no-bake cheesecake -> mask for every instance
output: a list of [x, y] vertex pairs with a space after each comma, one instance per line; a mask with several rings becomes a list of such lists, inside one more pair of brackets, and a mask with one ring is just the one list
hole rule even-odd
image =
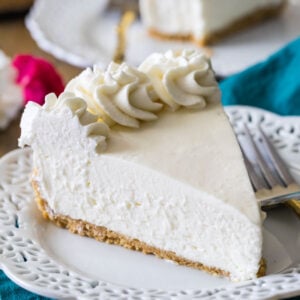
[[38, 204], [45, 217], [75, 233], [169, 259], [181, 264], [197, 268], [238, 281], [256, 278], [261, 270], [262, 246], [261, 214], [244, 166], [243, 158], [233, 131], [220, 102], [220, 92], [209, 62], [201, 53], [186, 50], [178, 52], [172, 51], [162, 54], [152, 54], [138, 68], [113, 63], [104, 71], [96, 67], [84, 71], [67, 85], [66, 89], [58, 98], [53, 94], [48, 95], [43, 106], [33, 103], [27, 105], [21, 121], [22, 132], [19, 142], [21, 146], [29, 145], [33, 152], [33, 184]]
[[208, 45], [230, 34], [257, 23], [268, 18], [275, 16], [281, 12], [286, 3], [286, 0], [213, 0], [140, 0], [140, 10], [143, 23], [151, 35], [158, 37], [167, 38], [188, 39], [193, 40], [200, 45]]

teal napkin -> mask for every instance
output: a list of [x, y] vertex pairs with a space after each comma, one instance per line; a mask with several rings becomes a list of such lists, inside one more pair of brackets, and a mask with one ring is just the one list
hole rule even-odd
[[3, 271], [0, 271], [0, 299], [3, 300], [46, 300], [48, 299], [31, 293], [22, 288], [15, 284], [7, 278]]
[[222, 81], [220, 85], [222, 92], [222, 101], [223, 105], [246, 105], [259, 107], [276, 113], [282, 115], [300, 115], [300, 38], [298, 38], [274, 54], [264, 61], [253, 66], [235, 75], [233, 75]]

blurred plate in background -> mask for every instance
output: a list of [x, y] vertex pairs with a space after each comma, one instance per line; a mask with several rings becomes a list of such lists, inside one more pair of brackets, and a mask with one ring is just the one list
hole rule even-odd
[[[36, 0], [34, 5], [26, 20], [26, 24], [31, 34], [41, 48], [58, 58], [73, 65], [84, 67], [97, 63], [104, 67], [111, 61], [116, 45], [116, 34], [115, 29], [120, 17], [120, 11], [107, 10], [108, 0], [88, 0], [84, 1], [78, 0], [54, 0], [50, 1], [44, 0]], [[234, 35], [215, 45], [203, 50], [211, 55], [214, 68], [217, 74], [221, 76], [228, 76], [264, 59], [290, 41], [299, 36], [300, 32], [300, 1], [295, 0], [290, 2], [286, 10], [279, 17]], [[128, 45], [126, 55], [127, 60], [130, 64], [137, 65], [152, 52], [161, 52], [173, 48], [198, 48], [194, 44], [187, 42], [167, 41], [157, 40], [149, 37], [139, 18], [132, 26], [128, 33]]]

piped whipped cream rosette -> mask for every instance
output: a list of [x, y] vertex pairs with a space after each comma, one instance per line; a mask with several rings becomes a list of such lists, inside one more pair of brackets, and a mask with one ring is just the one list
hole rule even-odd
[[156, 53], [151, 55], [140, 65], [139, 69], [149, 76], [152, 83], [162, 102], [163, 102], [173, 109], [176, 109], [180, 106], [191, 108], [204, 108], [207, 102], [218, 100], [220, 96], [216, 81], [208, 59], [205, 56], [198, 52], [193, 50], [186, 50], [182, 51], [169, 51], [164, 54]]
[[4, 129], [7, 127], [11, 120], [15, 118], [22, 106], [23, 102], [22, 89], [15, 82], [16, 77], [18, 72], [12, 67], [11, 63], [11, 59], [8, 57], [0, 50], [0, 129]]

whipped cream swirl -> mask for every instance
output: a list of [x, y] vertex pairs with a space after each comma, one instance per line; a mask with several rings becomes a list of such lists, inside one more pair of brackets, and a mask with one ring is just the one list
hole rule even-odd
[[89, 69], [81, 73], [78, 77], [74, 79], [67, 85], [66, 90], [74, 92], [76, 95], [81, 97], [87, 102], [89, 110], [103, 119], [107, 124], [112, 125], [115, 123], [129, 127], [139, 127], [140, 121], [151, 121], [157, 119], [156, 112], [162, 109], [164, 104], [157, 102], [158, 96], [153, 87], [149, 79], [146, 75], [134, 68], [130, 67], [125, 63], [121, 64], [111, 63], [105, 72], [101, 72], [97, 66], [93, 70]]
[[95, 65], [92, 69], [88, 68], [83, 71], [77, 76], [70, 81], [65, 87], [65, 91], [74, 93], [78, 97], [83, 98], [87, 104], [87, 109], [92, 113], [99, 116], [99, 111], [101, 111], [101, 108], [95, 98], [94, 93], [98, 86], [102, 85], [104, 82], [104, 72], [99, 66]]
[[16, 84], [15, 81], [17, 75], [16, 70], [12, 67], [10, 58], [5, 55], [1, 50], [0, 52], [0, 129], [6, 128], [10, 121], [15, 118], [21, 108], [23, 104], [23, 100], [22, 91], [21, 87]]
[[194, 50], [184, 50], [182, 51], [169, 51], [164, 54], [156, 53], [151, 55], [140, 65], [139, 70], [147, 74], [160, 98], [163, 102], [173, 109], [177, 109], [181, 106], [198, 109], [206, 106], [207, 102], [219, 100], [220, 98], [220, 92], [211, 67], [210, 62], [203, 54]]

